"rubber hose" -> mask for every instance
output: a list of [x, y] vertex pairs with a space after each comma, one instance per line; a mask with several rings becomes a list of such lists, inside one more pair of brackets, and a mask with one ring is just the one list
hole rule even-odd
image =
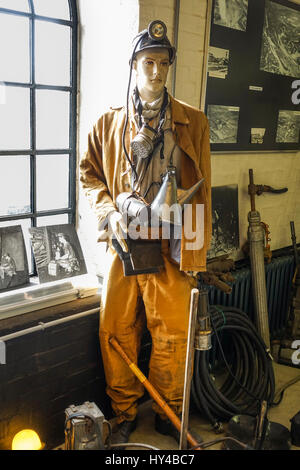
[[[242, 414], [256, 416], [259, 412], [262, 401], [266, 400], [269, 406], [274, 405], [275, 382], [272, 359], [266, 346], [247, 314], [238, 308], [213, 305], [210, 309], [212, 332], [212, 349], [205, 351], [195, 350], [195, 360], [191, 391], [192, 400], [199, 412], [207, 418], [214, 428], [218, 428], [220, 421], [228, 421], [233, 415]], [[222, 379], [223, 383], [218, 386], [216, 378], [221, 367], [222, 373], [227, 372], [227, 376]]]

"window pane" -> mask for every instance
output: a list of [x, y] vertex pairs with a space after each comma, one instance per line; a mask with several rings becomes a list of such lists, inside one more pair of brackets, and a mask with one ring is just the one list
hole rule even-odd
[[68, 214], [57, 214], [59, 215], [50, 216], [46, 216], [37, 218], [37, 226], [39, 227], [43, 226], [56, 225], [68, 224]]
[[[36, 21], [36, 48], [35, 52], [36, 66], [36, 83], [43, 84], [70, 86], [70, 28], [62, 25], [43, 21]], [[50, 37], [52, 41], [48, 41]]]
[[30, 212], [30, 158], [26, 156], [0, 156], [0, 215], [10, 215]]
[[70, 94], [67, 92], [48, 90], [37, 90], [36, 95], [36, 133], [37, 149], [64, 149], [69, 148], [69, 102]]
[[40, 211], [54, 209], [68, 208], [69, 176], [69, 155], [62, 155], [48, 156], [42, 155], [44, 156], [37, 156], [36, 166], [37, 170], [37, 210]]
[[[4, 104], [0, 104], [0, 150], [15, 150], [30, 149], [30, 93], [28, 89], [13, 87], [5, 87], [4, 94], [0, 92], [0, 96], [4, 95]], [[1, 90], [3, 92], [3, 86], [0, 86]]]
[[31, 246], [29, 237], [29, 233], [28, 229], [30, 228], [31, 224], [31, 223], [30, 219], [22, 219], [20, 220], [16, 220], [10, 221], [0, 222], [0, 227], [12, 226], [21, 225], [23, 233], [26, 251], [28, 263], [29, 270], [29, 274], [33, 272], [32, 260], [31, 255]]
[[68, 0], [34, 0], [35, 14], [39, 15], [57, 18], [68, 20], [70, 19], [70, 15], [69, 6]]
[[29, 22], [28, 18], [0, 13], [0, 81], [24, 82], [28, 83], [30, 79], [30, 66], [29, 43]]
[[0, 0], [0, 8], [5, 8], [9, 9], [14, 10], [25, 12], [29, 12], [28, 0]]

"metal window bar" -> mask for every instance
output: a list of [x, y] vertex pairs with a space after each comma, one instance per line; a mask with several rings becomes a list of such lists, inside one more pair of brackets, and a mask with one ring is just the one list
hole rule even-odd
[[[69, 223], [76, 225], [76, 130], [77, 120], [76, 116], [77, 110], [77, 34], [78, 19], [76, 4], [76, 0], [68, 0], [70, 12], [70, 20], [64, 20], [37, 15], [35, 13], [33, 0], [28, 0], [29, 8], [30, 12], [21, 12], [4, 8], [0, 8], [0, 12], [17, 16], [21, 16], [29, 18], [30, 35], [29, 36], [30, 58], [30, 83], [8, 82], [2, 82], [3, 85], [10, 87], [22, 87], [30, 89], [30, 149], [16, 150], [2, 150], [0, 147], [0, 156], [9, 156], [28, 155], [30, 158], [30, 183], [31, 192], [30, 197], [31, 211], [26, 213], [20, 213], [12, 215], [0, 216], [0, 222], [9, 222], [13, 220], [27, 219], [30, 218], [32, 227], [37, 226], [37, 217], [63, 214], [67, 214]], [[35, 81], [35, 20], [45, 21], [65, 25], [70, 27], [71, 40], [70, 53], [70, 86], [58, 86], [38, 84]], [[69, 117], [69, 148], [63, 149], [49, 149], [37, 150], [36, 145], [36, 89], [64, 91], [69, 92], [70, 96]], [[68, 207], [54, 210], [37, 211], [36, 190], [36, 155], [54, 155], [57, 154], [69, 154], [69, 186], [68, 190], [69, 202]]]

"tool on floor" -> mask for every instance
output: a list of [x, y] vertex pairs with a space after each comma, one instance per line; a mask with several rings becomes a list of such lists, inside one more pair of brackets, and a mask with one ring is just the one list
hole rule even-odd
[[[114, 348], [120, 355], [124, 360], [132, 371], [148, 391], [150, 395], [156, 402], [161, 408], [173, 424], [176, 429], [180, 432], [181, 430], [181, 422], [177, 415], [173, 411], [145, 376], [135, 363], [133, 363], [121, 347], [115, 337], [110, 338], [110, 343]], [[199, 450], [199, 444], [188, 431], [187, 434], [187, 440], [191, 447], [192, 447], [196, 450]]]
[[65, 450], [104, 450], [103, 427], [104, 423], [107, 423], [103, 414], [94, 402], [86, 402], [79, 406], [71, 405], [65, 410], [66, 419], [65, 422]]
[[[255, 450], [290, 450], [290, 432], [286, 427], [278, 423], [269, 421], [267, 417], [268, 410], [266, 401], [263, 400], [260, 411], [256, 417], [248, 415], [237, 415], [232, 417], [228, 424], [227, 436], [241, 441], [245, 444], [247, 444]], [[232, 441], [225, 441], [224, 446], [225, 450], [240, 450], [241, 448], [239, 443]]]
[[260, 185], [255, 185], [254, 182], [253, 170], [249, 168], [249, 178], [248, 193], [250, 196], [251, 210], [248, 214], [249, 227], [248, 228], [248, 238], [250, 253], [253, 293], [257, 327], [259, 332], [268, 348], [270, 348], [270, 336], [268, 318], [268, 312], [266, 286], [264, 259], [264, 247], [265, 233], [264, 228], [261, 222], [260, 214], [255, 207], [255, 195], [260, 195], [264, 192], [271, 192], [277, 194], [285, 193], [289, 189], [285, 188], [276, 190], [270, 186]]
[[291, 423], [291, 434], [292, 444], [297, 447], [300, 447], [300, 411], [295, 415], [293, 417], [290, 421]]

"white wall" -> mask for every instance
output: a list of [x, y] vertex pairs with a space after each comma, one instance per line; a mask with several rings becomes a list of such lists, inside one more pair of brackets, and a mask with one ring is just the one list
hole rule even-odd
[[[78, 107], [79, 111], [78, 122], [79, 129], [78, 142], [78, 161], [86, 150], [88, 134], [103, 112], [111, 106], [125, 103], [126, 99], [127, 84], [129, 75], [129, 62], [132, 38], [138, 33], [138, 19], [139, 11], [138, 0], [78, 0], [78, 7], [80, 28], [79, 37], [79, 61], [80, 65]], [[104, 243], [97, 244], [97, 231], [96, 220], [84, 196], [79, 191], [78, 200], [78, 230], [88, 267], [91, 272], [101, 271], [101, 261], [104, 251]]]

